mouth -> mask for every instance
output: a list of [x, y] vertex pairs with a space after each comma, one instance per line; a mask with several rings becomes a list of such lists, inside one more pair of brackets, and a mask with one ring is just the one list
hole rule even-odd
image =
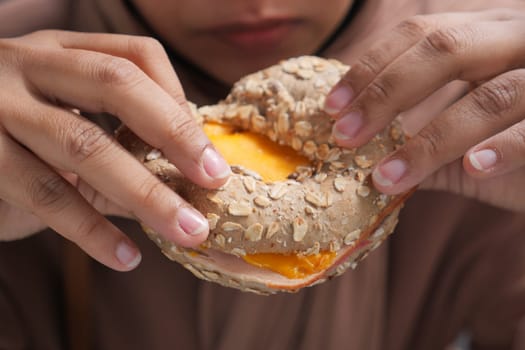
[[273, 49], [284, 41], [291, 33], [294, 29], [300, 25], [301, 21], [297, 19], [287, 18], [281, 19], [270, 19], [260, 20], [253, 22], [245, 22], [229, 23], [210, 28], [209, 32], [222, 42], [241, 50], [257, 53]]

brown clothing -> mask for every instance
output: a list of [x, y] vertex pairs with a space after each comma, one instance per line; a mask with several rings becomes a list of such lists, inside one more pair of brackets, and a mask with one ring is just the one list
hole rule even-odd
[[[322, 285], [304, 290], [296, 294], [264, 297], [243, 293], [198, 280], [178, 265], [164, 258], [155, 246], [140, 233], [137, 225], [123, 220], [115, 221], [139, 243], [143, 253], [143, 262], [137, 270], [129, 273], [115, 272], [91, 261], [91, 280], [90, 337], [93, 349], [294, 349], [443, 349], [461, 330], [467, 330], [484, 349], [523, 349], [525, 345], [525, 218], [450, 195], [420, 191], [409, 200], [401, 215], [399, 227], [389, 241], [371, 255], [354, 270]], [[65, 349], [67, 326], [64, 321], [64, 281], [62, 277], [62, 238], [47, 232], [22, 241], [0, 244], [0, 349]]]
[[[135, 222], [117, 218], [113, 221], [135, 240], [143, 252], [143, 262], [137, 270], [127, 273], [115, 272], [89, 259], [88, 307], [85, 311], [91, 349], [200, 349], [204, 350], [265, 349], [353, 349], [366, 350], [443, 349], [463, 330], [473, 338], [474, 349], [525, 349], [525, 215], [501, 210], [451, 194], [419, 190], [407, 203], [401, 214], [398, 227], [392, 237], [356, 268], [329, 282], [291, 294], [264, 297], [243, 293], [198, 280], [180, 266], [163, 257], [154, 244], [147, 239]], [[0, 349], [67, 349], [74, 326], [65, 317], [85, 305], [67, 302], [71, 278], [64, 278], [64, 271], [82, 271], [66, 257], [71, 251], [57, 234], [47, 231], [27, 239], [0, 244]], [[143, 29], [127, 14], [118, 1], [86, 1], [77, 1], [73, 28], [79, 30], [143, 33]], [[193, 91], [191, 81], [182, 79], [189, 99], [205, 100]], [[108, 27], [108, 18], [119, 24]], [[366, 37], [377, 35], [371, 32]]]

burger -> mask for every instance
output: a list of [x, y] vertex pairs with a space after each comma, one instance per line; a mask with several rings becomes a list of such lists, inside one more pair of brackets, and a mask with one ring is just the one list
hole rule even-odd
[[209, 222], [210, 234], [204, 243], [195, 248], [179, 247], [144, 225], [144, 230], [168, 258], [181, 264], [199, 278], [242, 290], [262, 294], [297, 291], [332, 278], [355, 266], [371, 251], [378, 247], [395, 228], [399, 212], [409, 193], [393, 196], [382, 194], [374, 189], [370, 177], [374, 164], [404, 143], [404, 136], [398, 124], [392, 123], [368, 143], [354, 150], [338, 147], [331, 135], [333, 120], [323, 111], [324, 99], [331, 89], [350, 68], [338, 61], [309, 56], [287, 59], [276, 65], [244, 77], [235, 84], [227, 97], [216, 105], [192, 107], [195, 118], [231, 166], [233, 174], [225, 185], [216, 190], [204, 189], [190, 182], [159, 151], [146, 144], [124, 126], [118, 132], [118, 140], [154, 174], [206, 216]]

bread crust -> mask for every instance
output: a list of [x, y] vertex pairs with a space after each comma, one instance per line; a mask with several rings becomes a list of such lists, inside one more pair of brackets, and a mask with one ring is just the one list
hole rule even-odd
[[[156, 150], [144, 143], [124, 127], [118, 133], [118, 140], [149, 169], [208, 218], [210, 225], [210, 234], [199, 255], [211, 250], [229, 255], [241, 256], [247, 254], [268, 253], [309, 255], [327, 251], [338, 252], [340, 266], [350, 266], [367, 251], [376, 246], [394, 229], [400, 207], [408, 194], [390, 196], [377, 192], [371, 182], [370, 173], [377, 162], [403, 144], [404, 137], [398, 124], [394, 122], [364, 146], [356, 149], [344, 149], [337, 146], [331, 135], [333, 121], [323, 110], [325, 96], [349, 68], [339, 62], [310, 56], [304, 56], [283, 61], [279, 64], [245, 77], [235, 84], [227, 98], [216, 105], [192, 109], [198, 123], [217, 122], [265, 135], [275, 142], [291, 147], [311, 161], [311, 165], [299, 167], [287, 180], [267, 183], [251, 170], [232, 164], [233, 174], [228, 182], [218, 190], [204, 189], [190, 182]], [[189, 250], [177, 247], [147, 228], [145, 229], [167, 256], [182, 263], [200, 277], [242, 289], [262, 292], [297, 289], [333, 275], [334, 271], [326, 271], [314, 280], [291, 287], [281, 283], [273, 284], [243, 280], [236, 276], [234, 280], [223, 270], [206, 267], [204, 263], [188, 254]], [[222, 278], [207, 278], [204, 271], [210, 275], [218, 275]]]

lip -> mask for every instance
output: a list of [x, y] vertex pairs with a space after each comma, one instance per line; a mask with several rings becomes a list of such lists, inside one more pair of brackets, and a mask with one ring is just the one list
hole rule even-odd
[[286, 38], [299, 24], [301, 20], [287, 18], [281, 19], [268, 19], [249, 22], [241, 22], [224, 24], [209, 29], [209, 33], [211, 33], [221, 41], [226, 43], [239, 49], [255, 52], [265, 51], [274, 48]]

